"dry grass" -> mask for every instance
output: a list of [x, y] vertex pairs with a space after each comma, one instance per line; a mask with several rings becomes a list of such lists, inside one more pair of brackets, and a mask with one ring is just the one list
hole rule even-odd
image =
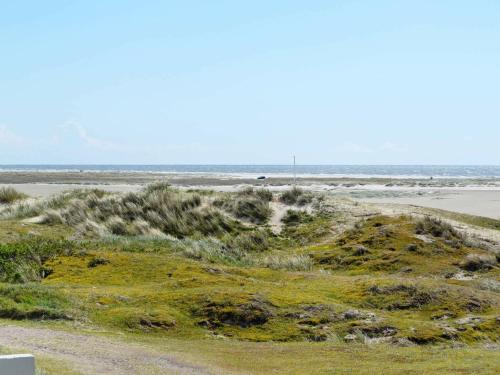
[[2, 187], [4, 188], [0, 188], [0, 203], [3, 204], [9, 204], [13, 203], [17, 201], [23, 200], [27, 198], [27, 195], [18, 191], [11, 187]]

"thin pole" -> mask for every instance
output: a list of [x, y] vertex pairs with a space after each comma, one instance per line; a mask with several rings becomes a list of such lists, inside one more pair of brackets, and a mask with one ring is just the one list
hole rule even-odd
[[293, 165], [294, 181], [293, 179], [294, 183], [294, 187], [296, 187], [296, 157], [294, 154], [293, 159]]

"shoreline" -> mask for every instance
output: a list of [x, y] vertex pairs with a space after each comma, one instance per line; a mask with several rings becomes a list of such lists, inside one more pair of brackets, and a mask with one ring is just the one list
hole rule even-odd
[[[175, 185], [229, 185], [246, 184], [259, 186], [264, 185], [276, 186], [281, 185], [289, 185], [293, 183], [293, 175], [277, 174], [270, 174], [263, 180], [256, 179], [260, 174], [207, 173], [191, 172], [142, 172], [120, 171], [113, 172], [105, 171], [0, 171], [0, 184], [44, 183], [57, 184], [145, 184], [160, 180], [169, 182]], [[496, 178], [446, 177], [442, 176], [434, 178], [413, 176], [365, 176], [359, 175], [347, 176], [310, 174], [297, 174], [297, 185], [318, 185], [351, 187], [356, 186], [361, 187], [369, 185], [389, 187], [411, 187], [438, 188], [442, 187], [451, 188], [474, 187], [500, 188], [500, 177]]]

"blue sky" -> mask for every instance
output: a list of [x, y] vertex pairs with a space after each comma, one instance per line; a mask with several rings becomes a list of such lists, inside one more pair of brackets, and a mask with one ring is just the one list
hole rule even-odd
[[500, 2], [480, 0], [359, 1], [125, 1], [24, 1], [3, 2], [0, 18], [0, 163], [154, 163], [287, 164], [294, 152], [302, 164], [500, 164]]

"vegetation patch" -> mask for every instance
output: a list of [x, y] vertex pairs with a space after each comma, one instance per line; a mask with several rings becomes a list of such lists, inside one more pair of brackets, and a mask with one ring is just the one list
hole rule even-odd
[[303, 206], [312, 203], [313, 199], [313, 195], [312, 194], [301, 189], [296, 187], [285, 191], [279, 196], [279, 200], [283, 203], [289, 205], [294, 205]]
[[100, 257], [95, 257], [90, 260], [87, 265], [89, 268], [93, 268], [97, 267], [101, 265], [109, 264], [110, 262], [108, 259]]
[[282, 222], [286, 225], [290, 225], [294, 226], [305, 223], [309, 223], [313, 221], [313, 217], [309, 214], [307, 212], [296, 210], [287, 210], [286, 215], [282, 218]]
[[74, 313], [73, 302], [68, 299], [65, 295], [50, 287], [38, 284], [11, 285], [7, 284], [0, 284], [0, 318], [5, 318], [17, 320], [52, 320], [57, 319], [70, 320], [74, 318]]
[[[361, 222], [338, 238], [334, 243], [319, 248], [311, 254], [316, 264], [326, 269], [348, 271], [359, 273], [380, 272], [387, 273], [433, 273], [444, 274], [453, 270], [458, 273], [460, 263], [465, 268], [464, 259], [472, 253], [482, 254], [481, 257], [489, 260], [483, 265], [486, 269], [495, 261], [485, 250], [469, 247], [469, 243], [462, 235], [447, 224], [437, 220], [427, 219], [416, 221], [408, 217], [391, 217], [377, 216]], [[422, 236], [429, 235], [433, 237], [432, 242]]]
[[224, 326], [236, 326], [242, 328], [246, 328], [265, 324], [273, 315], [272, 305], [262, 297], [253, 295], [251, 296], [245, 296], [241, 302], [237, 303], [231, 298], [223, 297], [218, 299], [212, 298], [208, 298], [204, 301], [200, 303], [200, 307], [193, 311], [194, 315], [203, 319], [199, 321], [200, 325], [205, 326], [211, 329], [218, 328]]
[[11, 187], [2, 187], [4, 188], [0, 188], [0, 204], [10, 204], [27, 198], [28, 197], [26, 194], [22, 193]]
[[11, 243], [0, 243], [0, 281], [22, 283], [41, 280], [52, 272], [51, 269], [45, 266], [45, 262], [61, 254], [70, 254], [75, 251], [76, 246], [73, 242], [65, 240], [52, 240], [36, 237], [29, 237], [22, 241]]
[[478, 271], [488, 271], [497, 266], [498, 261], [496, 257], [492, 255], [486, 254], [469, 254], [465, 258], [460, 265], [462, 269], [473, 272]]
[[272, 211], [269, 205], [269, 201], [260, 199], [260, 198], [250, 195], [240, 195], [236, 196], [229, 196], [224, 199], [215, 201], [215, 205], [234, 215], [236, 218], [249, 221], [256, 224], [265, 224], [269, 219], [272, 213]]

